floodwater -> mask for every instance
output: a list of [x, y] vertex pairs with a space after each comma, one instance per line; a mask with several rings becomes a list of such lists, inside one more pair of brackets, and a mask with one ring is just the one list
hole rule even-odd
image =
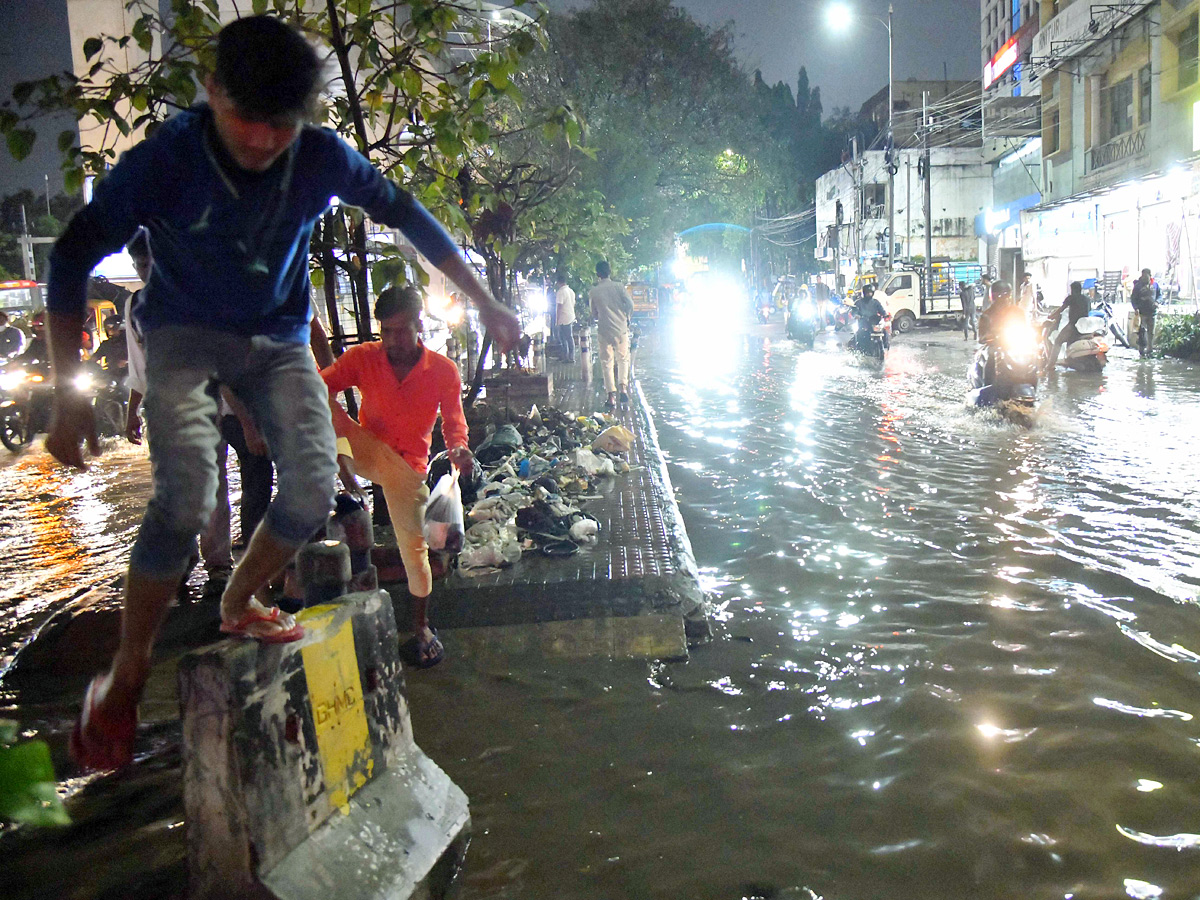
[[[1102, 376], [1063, 374], [1052, 379], [1032, 429], [964, 409], [967, 346], [956, 334], [921, 330], [896, 340], [884, 366], [857, 362], [827, 337], [810, 353], [782, 339], [779, 326], [728, 328], [665, 322], [644, 340], [638, 366], [699, 566], [718, 610], [715, 639], [682, 664], [515, 662], [501, 670], [454, 659], [453, 634], [447, 633], [448, 663], [408, 679], [416, 738], [471, 798], [474, 837], [458, 887], [460, 900], [662, 898], [913, 898], [1194, 898], [1200, 890], [1200, 547], [1194, 449], [1200, 430], [1200, 370], [1175, 361], [1142, 362], [1119, 350]], [[6, 617], [4, 653], [77, 588], [116, 577], [145, 495], [146, 464], [135, 450], [118, 449], [85, 475], [64, 475], [32, 452], [0, 470], [0, 613]]]
[[1141, 362], [1120, 350], [1104, 376], [1056, 376], [1032, 429], [963, 407], [968, 351], [956, 333], [919, 331], [897, 340], [884, 366], [857, 363], [828, 339], [813, 352], [799, 351], [774, 328], [719, 329], [707, 322], [659, 329], [637, 362], [698, 562], [722, 612], [716, 639], [684, 664], [561, 666], [482, 673], [454, 665], [410, 679], [416, 736], [471, 797], [476, 834], [462, 882], [463, 898], [947, 898], [1192, 898], [1200, 891], [1200, 545], [1194, 452], [1200, 429], [1200, 371], [1174, 361]]

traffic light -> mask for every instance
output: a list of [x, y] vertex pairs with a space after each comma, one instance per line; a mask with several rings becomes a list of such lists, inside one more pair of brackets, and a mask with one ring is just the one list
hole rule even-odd
[[835, 219], [836, 225], [840, 227], [844, 221], [844, 214], [842, 201], [838, 200], [835, 205]]

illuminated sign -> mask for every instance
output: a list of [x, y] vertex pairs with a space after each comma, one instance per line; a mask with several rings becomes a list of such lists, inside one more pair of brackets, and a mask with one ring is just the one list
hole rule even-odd
[[1014, 35], [1002, 46], [991, 60], [984, 68], [983, 88], [987, 89], [993, 84], [1017, 62], [1019, 57], [1018, 42], [1018, 36]]

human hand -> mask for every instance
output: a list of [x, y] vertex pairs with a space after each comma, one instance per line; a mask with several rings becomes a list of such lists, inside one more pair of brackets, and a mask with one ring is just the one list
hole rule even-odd
[[82, 470], [87, 469], [82, 452], [81, 445], [86, 442], [90, 455], [99, 456], [100, 448], [93, 411], [89, 399], [83, 395], [73, 391], [55, 388], [54, 411], [50, 431], [45, 443], [46, 450], [56, 459], [64, 464]]
[[460, 472], [469, 470], [474, 460], [473, 455], [469, 449], [465, 447], [457, 447], [448, 451], [448, 457], [452, 465]]
[[340, 453], [337, 458], [339, 470], [339, 479], [347, 491], [365, 503], [367, 496], [366, 489], [358, 482], [352, 458]]
[[142, 422], [136, 406], [130, 405], [127, 410], [127, 414], [125, 428], [125, 437], [131, 444], [140, 445], [142, 441]]
[[501, 352], [507, 352], [513, 349], [520, 337], [520, 325], [516, 315], [513, 311], [493, 299], [489, 304], [479, 307], [479, 313], [481, 322], [499, 348]]
[[263, 457], [270, 457], [270, 452], [265, 440], [254, 424], [247, 421], [242, 422], [244, 436], [246, 441], [247, 448], [251, 454]]

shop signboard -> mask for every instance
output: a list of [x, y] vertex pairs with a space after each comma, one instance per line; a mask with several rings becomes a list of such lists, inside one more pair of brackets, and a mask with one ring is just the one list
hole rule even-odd
[[985, 139], [1008, 137], [1013, 138], [1031, 138], [1041, 136], [1041, 98], [1037, 96], [1019, 96], [1017, 97], [998, 97], [983, 105], [983, 135]]

